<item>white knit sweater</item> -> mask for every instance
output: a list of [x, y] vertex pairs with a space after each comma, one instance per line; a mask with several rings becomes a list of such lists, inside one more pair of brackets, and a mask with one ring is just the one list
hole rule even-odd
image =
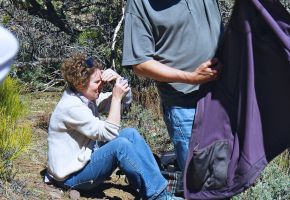
[[[108, 112], [110, 107], [112, 94], [111, 92], [105, 93], [101, 93], [96, 102], [97, 108], [92, 110], [88, 105], [89, 101], [85, 97], [75, 93], [68, 88], [64, 93], [60, 101], [52, 114], [49, 125], [48, 136], [48, 172], [55, 180], [63, 180], [70, 174], [83, 168], [90, 159], [92, 153], [93, 145], [92, 146], [93, 141], [109, 141], [118, 136], [119, 126], [100, 119], [99, 116], [99, 112]], [[130, 91], [124, 99], [124, 104], [128, 105], [132, 99]]]

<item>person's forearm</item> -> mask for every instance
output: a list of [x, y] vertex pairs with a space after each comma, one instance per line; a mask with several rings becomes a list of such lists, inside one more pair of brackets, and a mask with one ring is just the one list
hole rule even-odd
[[111, 104], [108, 116], [106, 120], [107, 121], [114, 124], [119, 125], [120, 125], [121, 115], [121, 99], [117, 98], [116, 99], [113, 95], [111, 102]]
[[133, 68], [134, 72], [138, 75], [144, 76], [162, 82], [180, 82], [184, 83], [195, 84], [195, 81], [193, 72], [188, 72], [176, 69], [163, 64], [159, 62], [154, 60], [151, 60], [134, 66]]

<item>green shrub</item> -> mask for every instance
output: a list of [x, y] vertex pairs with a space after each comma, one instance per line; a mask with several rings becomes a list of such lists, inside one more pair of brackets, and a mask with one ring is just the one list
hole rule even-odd
[[283, 172], [289, 176], [290, 174], [290, 155], [289, 151], [290, 149], [289, 149], [285, 151], [279, 156], [275, 159], [274, 160], [273, 162], [275, 162]]
[[3, 15], [1, 21], [2, 24], [4, 25], [8, 24], [11, 19], [12, 18], [8, 15]]
[[272, 199], [279, 200], [283, 200], [290, 199], [290, 187], [289, 164], [289, 157], [287, 158], [288, 160], [283, 159], [290, 154], [286, 151], [279, 156], [273, 161], [268, 165], [258, 178], [256, 182], [253, 186], [243, 193], [232, 198], [232, 200], [274, 200]]
[[0, 103], [0, 107], [1, 111], [4, 115], [8, 116], [13, 119], [11, 120], [16, 120], [24, 116], [27, 112], [27, 110], [21, 101], [19, 95], [20, 88], [18, 82], [8, 77], [2, 84], [0, 87], [0, 99], [1, 99]]
[[137, 129], [144, 138], [149, 145], [153, 152], [158, 154], [158, 153], [171, 150], [173, 149], [173, 146], [170, 141], [169, 135], [168, 135], [166, 127], [162, 119], [156, 110], [149, 109], [145, 108], [138, 103], [137, 102], [132, 104], [132, 106], [130, 110], [122, 120], [122, 126], [125, 127], [133, 127]]
[[0, 179], [8, 180], [8, 181], [12, 179], [15, 172], [13, 166], [13, 160], [19, 156], [22, 152], [26, 150], [31, 140], [32, 133], [32, 129], [30, 124], [26, 122], [22, 119], [27, 112], [25, 105], [21, 102], [19, 94], [19, 87], [18, 82], [10, 78], [7, 78], [0, 87], [0, 144]]
[[80, 34], [78, 38], [78, 42], [83, 46], [89, 46], [94, 44], [99, 36], [100, 33], [97, 31], [99, 30], [87, 29], [80, 33]]

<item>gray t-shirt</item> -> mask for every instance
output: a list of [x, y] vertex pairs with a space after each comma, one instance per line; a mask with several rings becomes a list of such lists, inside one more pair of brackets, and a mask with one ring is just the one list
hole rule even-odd
[[[122, 66], [132, 66], [153, 59], [158, 61], [171, 67], [186, 71], [192, 71], [202, 63], [210, 59], [214, 56], [217, 46], [222, 26], [220, 13], [216, 0], [128, 0], [125, 17], [123, 53]], [[198, 89], [198, 85], [193, 85], [181, 83], [172, 83], [156, 82], [163, 101], [173, 101], [179, 97]]]

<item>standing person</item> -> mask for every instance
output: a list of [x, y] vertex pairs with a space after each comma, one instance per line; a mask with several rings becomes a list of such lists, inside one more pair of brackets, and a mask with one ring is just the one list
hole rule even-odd
[[[167, 182], [161, 174], [157, 164], [149, 147], [144, 140], [134, 128], [125, 128], [119, 132], [120, 125], [121, 103], [128, 104], [131, 102], [130, 88], [127, 82], [114, 71], [110, 69], [101, 72], [100, 64], [94, 64], [92, 59], [81, 54], [77, 54], [65, 61], [61, 68], [62, 75], [68, 86], [52, 114], [49, 125], [48, 138], [48, 157], [47, 178], [53, 180], [58, 185], [66, 189], [85, 190], [89, 190], [96, 187], [110, 176], [114, 170], [118, 167], [124, 172], [132, 186], [139, 190], [143, 199], [172, 200], [176, 199], [166, 191]], [[102, 93], [103, 83], [116, 81], [114, 85], [112, 92]], [[100, 119], [99, 113], [108, 111], [108, 117], [104, 120]]]
[[164, 119], [166, 125], [177, 155], [177, 162], [182, 172], [184, 170], [195, 112], [196, 104], [196, 92], [199, 88], [199, 84], [215, 80], [219, 75], [218, 61], [214, 56], [217, 46], [222, 26], [220, 13], [216, 0], [170, 0], [166, 1], [154, 0], [128, 0], [125, 15], [124, 40], [122, 66], [132, 66], [135, 73], [156, 80], [157, 85], [161, 99]]

